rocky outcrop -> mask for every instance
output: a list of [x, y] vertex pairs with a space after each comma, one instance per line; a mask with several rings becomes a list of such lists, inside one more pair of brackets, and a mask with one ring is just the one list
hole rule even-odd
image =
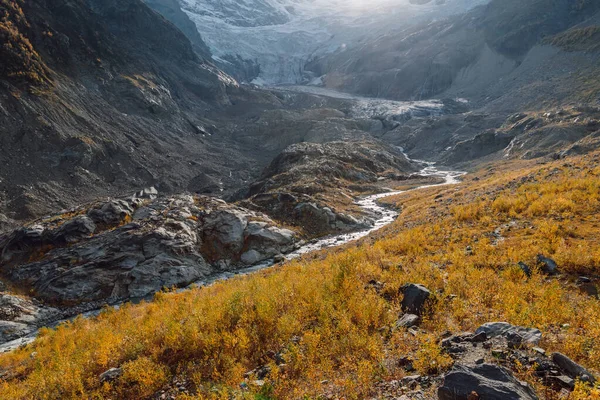
[[114, 200], [74, 210], [69, 213], [41, 220], [8, 233], [0, 239], [0, 251], [2, 255], [2, 274], [11, 282], [31, 289], [35, 296], [49, 302], [68, 304], [96, 301], [115, 301], [144, 297], [164, 288], [186, 286], [222, 270], [231, 271], [261, 262], [294, 249], [295, 233], [278, 227], [265, 215], [229, 205], [223, 201], [200, 196], [180, 195], [155, 199]]
[[477, 160], [511, 158], [531, 159], [540, 157], [561, 158], [575, 154], [581, 154], [592, 151], [598, 147], [600, 131], [600, 108], [592, 106], [560, 108], [544, 112], [518, 113], [509, 116], [499, 128], [486, 131], [466, 140], [461, 141], [453, 146], [441, 157], [444, 163], [453, 164]]
[[300, 227], [310, 235], [320, 235], [332, 232], [354, 230], [370, 226], [370, 216], [363, 213], [354, 203], [354, 198], [361, 193], [386, 190], [378, 184], [383, 180], [408, 180], [415, 177], [414, 173], [419, 170], [419, 165], [407, 159], [405, 155], [390, 146], [374, 142], [361, 141], [347, 142], [337, 141], [323, 144], [303, 143], [293, 145], [284, 150], [265, 170], [261, 179], [250, 187], [247, 193], [242, 194], [244, 206], [260, 210], [276, 218]]
[[487, 338], [503, 337], [510, 343], [514, 345], [523, 345], [521, 344], [537, 345], [542, 337], [542, 333], [537, 329], [514, 326], [505, 322], [491, 322], [483, 325], [476, 330], [475, 334], [479, 334], [484, 333]]

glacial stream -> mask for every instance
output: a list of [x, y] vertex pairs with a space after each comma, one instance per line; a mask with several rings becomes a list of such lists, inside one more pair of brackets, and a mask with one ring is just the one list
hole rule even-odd
[[[285, 255], [286, 260], [292, 260], [312, 252], [324, 249], [343, 245], [358, 240], [383, 227], [390, 224], [395, 221], [399, 214], [396, 210], [379, 204], [380, 199], [400, 194], [409, 191], [405, 191], [393, 191], [367, 196], [357, 200], [356, 204], [369, 214], [378, 216], [372, 226], [366, 229], [342, 234], [332, 235], [313, 241], [309, 242], [296, 250]], [[428, 165], [418, 173], [422, 176], [443, 178], [443, 183], [424, 185], [409, 190], [412, 191], [423, 189], [431, 187], [456, 184], [460, 182], [459, 178], [464, 174], [464, 172], [454, 171], [446, 171], [440, 170], [431, 163], [419, 161]], [[211, 276], [210, 278], [195, 283], [191, 286], [205, 286], [221, 280], [226, 280], [239, 275], [245, 275], [259, 271], [277, 265], [272, 259], [259, 264], [232, 272], [225, 272]]]

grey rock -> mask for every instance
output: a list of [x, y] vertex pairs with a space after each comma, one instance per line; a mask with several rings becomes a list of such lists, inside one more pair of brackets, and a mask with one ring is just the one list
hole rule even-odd
[[476, 392], [481, 399], [492, 400], [537, 400], [538, 398], [532, 388], [525, 383], [518, 380], [507, 370], [501, 367], [490, 364], [484, 364], [471, 367], [459, 365], [454, 367], [454, 369], [443, 377], [443, 383], [438, 389], [438, 396], [439, 400], [468, 400], [472, 392]]
[[424, 307], [427, 301], [431, 297], [431, 293], [425, 286], [418, 284], [407, 284], [401, 288], [401, 291], [404, 296], [401, 305], [403, 311], [411, 314], [421, 315], [424, 310]]
[[[165, 288], [184, 287], [222, 271], [233, 271], [293, 250], [296, 239], [294, 232], [276, 227], [265, 215], [233, 206], [219, 200], [201, 196], [181, 195], [146, 201], [134, 214], [134, 220], [124, 225], [124, 219], [132, 215], [133, 207], [123, 199], [92, 205], [87, 213], [65, 221], [57, 229], [54, 217], [32, 227], [18, 229], [0, 243], [0, 249], [8, 266], [7, 279], [35, 290], [37, 296], [48, 302], [76, 304], [99, 301], [118, 301], [146, 297]], [[51, 251], [42, 251], [44, 245], [50, 245]]]
[[250, 250], [244, 253], [243, 253], [241, 257], [241, 261], [245, 264], [249, 265], [253, 265], [265, 259], [264, 255], [263, 255], [256, 250]]
[[132, 215], [133, 211], [132, 207], [127, 201], [121, 200], [113, 200], [96, 207], [88, 211], [87, 215], [97, 224], [115, 225], [119, 224], [128, 217]]
[[159, 194], [158, 190], [154, 187], [150, 187], [142, 190], [141, 191], [134, 194], [133, 198], [136, 199], [148, 199], [153, 200], [157, 198]]
[[401, 319], [396, 322], [396, 327], [399, 328], [410, 328], [417, 325], [419, 321], [419, 316], [418, 316], [414, 314], [406, 314], [401, 317]]
[[47, 322], [53, 319], [58, 318], [59, 314], [58, 310], [39, 304], [33, 300], [21, 296], [17, 296], [6, 294], [0, 294], [0, 344], [26, 335], [34, 331]]
[[111, 382], [116, 380], [123, 375], [123, 370], [120, 368], [112, 368], [108, 370], [99, 375], [99, 378], [100, 382]]
[[478, 334], [482, 332], [485, 332], [488, 338], [492, 338], [501, 336], [507, 339], [510, 343], [519, 344], [526, 344], [537, 345], [542, 337], [542, 333], [538, 329], [515, 326], [505, 322], [491, 322], [483, 325], [477, 329], [475, 333]]
[[594, 383], [596, 380], [593, 374], [588, 371], [582, 366], [578, 364], [563, 354], [559, 353], [553, 353], [551, 356], [552, 361], [565, 373], [570, 377], [580, 379], [585, 382]]
[[558, 266], [555, 261], [551, 259], [540, 254], [540, 255], [537, 256], [537, 261], [541, 268], [542, 272], [547, 273], [545, 274], [553, 275], [557, 273], [558, 271]]
[[94, 233], [96, 229], [96, 226], [92, 219], [87, 216], [78, 216], [59, 227], [53, 234], [52, 241], [63, 241], [69, 243], [75, 242]]

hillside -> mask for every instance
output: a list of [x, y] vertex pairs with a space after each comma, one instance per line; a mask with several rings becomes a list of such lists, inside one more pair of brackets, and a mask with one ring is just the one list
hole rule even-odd
[[[394, 199], [404, 210], [397, 222], [357, 246], [352, 245], [327, 254], [318, 254], [271, 270], [184, 292], [158, 294], [152, 302], [105, 311], [95, 319], [79, 319], [54, 331], [44, 330], [40, 338], [31, 345], [0, 357], [3, 381], [0, 390], [3, 399], [72, 398], [157, 398], [163, 395], [185, 398], [285, 398], [309, 397], [393, 398], [404, 394], [409, 398], [428, 398], [452, 378], [440, 379], [455, 362], [470, 365], [468, 360], [439, 343], [450, 334], [463, 334], [491, 321], [504, 321], [523, 327], [540, 329], [542, 339], [537, 346], [548, 352], [561, 352], [595, 372], [600, 366], [597, 345], [600, 341], [596, 315], [600, 311], [595, 287], [600, 258], [596, 251], [599, 200], [598, 153], [553, 162], [508, 162], [484, 167], [456, 187], [431, 188], [405, 194]], [[475, 345], [485, 362], [499, 363], [533, 386], [541, 399], [557, 399], [561, 390], [539, 367], [545, 359], [541, 352], [527, 356], [530, 346], [499, 350], [500, 341], [490, 351]], [[418, 325], [407, 330], [398, 324], [404, 303], [398, 289], [408, 283], [420, 283], [433, 293]], [[579, 381], [569, 399], [593, 399], [598, 393]], [[554, 275], [547, 275], [538, 255], [554, 259], [558, 267]], [[409, 386], [397, 385], [416, 373], [422, 377]], [[98, 376], [111, 368], [117, 368], [109, 379]], [[529, 357], [536, 362], [521, 363], [519, 357]], [[424, 397], [415, 397], [417, 388]]]
[[596, 0], [149, 0], [0, 0], [0, 400], [332, 399], [339, 400], [600, 400], [600, 46], [600, 2]]

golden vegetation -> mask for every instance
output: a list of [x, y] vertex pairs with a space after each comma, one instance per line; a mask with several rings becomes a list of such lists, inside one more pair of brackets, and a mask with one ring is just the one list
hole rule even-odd
[[[374, 239], [325, 254], [319, 259], [296, 261], [285, 266], [182, 293], [159, 293], [153, 302], [107, 310], [95, 319], [78, 319], [55, 330], [44, 329], [36, 343], [0, 357], [0, 399], [89, 399], [146, 398], [175, 379], [186, 379], [194, 395], [180, 398], [249, 399], [342, 397], [356, 400], [375, 395], [375, 382], [400, 378], [404, 373], [397, 363], [404, 356], [413, 357], [419, 373], [439, 373], [451, 367], [451, 359], [440, 350], [438, 343], [443, 331], [459, 332], [476, 329], [482, 323], [498, 320], [541, 329], [545, 334], [541, 345], [549, 351], [561, 351], [593, 370], [600, 370], [600, 302], [577, 289], [573, 282], [577, 274], [598, 273], [600, 266], [600, 155], [595, 155], [540, 165], [532, 162], [491, 166], [457, 186], [430, 188], [396, 197], [404, 211], [396, 223], [380, 231]], [[421, 326], [429, 333], [415, 336], [393, 327], [400, 313], [398, 289], [407, 282], [423, 283], [436, 295]], [[540, 253], [555, 259], [564, 275], [551, 279], [536, 271], [535, 258]], [[266, 363], [273, 369], [261, 385], [240, 386], [246, 372]], [[100, 383], [98, 375], [112, 367], [122, 367], [125, 373], [113, 383]], [[579, 384], [571, 399], [600, 398], [597, 390]], [[529, 280], [516, 265], [521, 260], [535, 269]], [[276, 367], [273, 354], [281, 354], [286, 366]], [[383, 282], [383, 288], [376, 290], [371, 281]], [[523, 371], [523, 377], [533, 380], [533, 375]]]
[[29, 27], [28, 23], [21, 7], [23, 0], [0, 0], [0, 58], [2, 61], [0, 64], [0, 76], [12, 79], [17, 82], [25, 82], [37, 86], [44, 86], [50, 81], [49, 76], [49, 70], [24, 33]]

